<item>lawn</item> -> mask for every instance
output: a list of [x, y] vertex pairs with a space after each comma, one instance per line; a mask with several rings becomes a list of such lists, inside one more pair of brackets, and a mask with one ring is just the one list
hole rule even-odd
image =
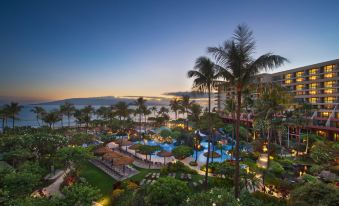
[[106, 174], [104, 172], [97, 168], [89, 162], [85, 162], [82, 166], [80, 173], [80, 176], [86, 178], [87, 181], [93, 186], [95, 186], [100, 189], [103, 196], [98, 202], [105, 206], [107, 206], [111, 205], [111, 200], [110, 196], [113, 189], [113, 184], [117, 181], [113, 179], [113, 178]]

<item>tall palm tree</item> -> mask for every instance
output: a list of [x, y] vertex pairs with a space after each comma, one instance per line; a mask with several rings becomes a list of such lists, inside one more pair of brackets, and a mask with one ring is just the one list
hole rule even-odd
[[[208, 95], [208, 115], [211, 120], [211, 95], [212, 93], [215, 88], [217, 81], [217, 76], [218, 74], [215, 65], [209, 58], [205, 57], [201, 57], [196, 60], [195, 65], [193, 70], [189, 70], [187, 74], [189, 78], [194, 78], [192, 88], [197, 91], [200, 92], [207, 93]], [[208, 153], [206, 163], [205, 182], [205, 186], [207, 189], [208, 183], [208, 171], [209, 167], [210, 149], [211, 151], [210, 145], [211, 141], [212, 129], [211, 125], [209, 123], [208, 147]]]
[[47, 112], [45, 110], [44, 108], [39, 106], [35, 106], [32, 110], [31, 108], [31, 112], [35, 113], [37, 122], [39, 127], [40, 127], [40, 121], [38, 120], [42, 119], [43, 114]]
[[20, 112], [23, 107], [24, 106], [19, 105], [19, 103], [15, 102], [11, 102], [10, 104], [6, 104], [5, 106], [5, 110], [7, 110], [7, 112], [11, 115], [9, 116], [12, 120], [12, 127], [14, 130], [15, 124], [15, 119], [17, 119], [17, 116]]
[[185, 125], [187, 131], [188, 129], [188, 121], [187, 117], [189, 112], [189, 109], [193, 103], [194, 102], [190, 101], [190, 96], [186, 95], [184, 95], [179, 101], [180, 105], [180, 109], [183, 114], [186, 114], [186, 123]]
[[233, 142], [235, 138], [234, 134], [235, 132], [235, 121], [236, 105], [236, 100], [235, 102], [234, 98], [228, 98], [224, 103], [224, 112], [229, 115], [231, 115], [232, 121], [232, 127], [228, 129], [231, 129], [232, 140], [231, 147], [231, 159], [233, 159], [233, 146], [234, 146]]
[[86, 124], [86, 132], [87, 132], [89, 125], [89, 124], [91, 121], [91, 115], [93, 114], [94, 110], [94, 108], [90, 105], [85, 106], [82, 110], [81, 108], [81, 112], [83, 115], [83, 120]]
[[145, 105], [143, 113], [145, 121], [145, 130], [146, 132], [147, 122], [147, 117], [152, 113], [151, 109], [146, 106]]
[[239, 25], [236, 29], [231, 39], [227, 41], [221, 46], [208, 48], [208, 52], [212, 54], [215, 58], [220, 75], [236, 88], [237, 101], [236, 124], [236, 146], [235, 157], [236, 159], [234, 181], [235, 189], [235, 197], [238, 198], [240, 193], [240, 178], [239, 174], [240, 170], [239, 163], [239, 149], [240, 137], [239, 133], [240, 121], [241, 100], [243, 91], [251, 81], [252, 77], [261, 71], [274, 68], [283, 65], [287, 60], [286, 58], [270, 53], [265, 54], [256, 59], [252, 56], [255, 50], [255, 42], [253, 36], [253, 32], [245, 25]]
[[142, 116], [144, 112], [146, 105], [146, 101], [143, 97], [139, 97], [135, 102], [135, 104], [137, 107], [135, 111], [135, 114], [139, 115], [139, 136], [141, 137], [142, 121]]
[[170, 106], [171, 110], [175, 113], [175, 119], [178, 119], [178, 112], [180, 109], [180, 101], [176, 98], [172, 98], [174, 99], [170, 100]]
[[54, 110], [52, 111], [51, 111], [45, 114], [42, 118], [42, 120], [48, 124], [50, 128], [50, 129], [54, 129], [54, 124], [62, 119], [60, 119], [59, 111], [58, 110]]
[[66, 101], [62, 106], [62, 109], [64, 113], [67, 117], [68, 119], [68, 127], [70, 127], [70, 120], [71, 116], [73, 116], [75, 112], [76, 108], [75, 108], [74, 104], [71, 103]]
[[281, 122], [283, 112], [288, 108], [291, 100], [291, 96], [282, 88], [276, 85], [272, 84], [267, 84], [263, 86], [255, 103], [255, 121], [261, 121], [266, 131], [267, 151], [267, 165], [266, 169], [263, 174], [263, 184], [265, 187], [265, 182], [266, 170], [268, 170], [270, 166], [271, 144], [273, 131], [276, 127], [275, 122]]
[[156, 106], [152, 106], [150, 109], [153, 113], [154, 118], [155, 117], [157, 112], [157, 107]]
[[7, 118], [7, 114], [5, 109], [4, 108], [0, 108], [0, 118], [2, 122], [2, 133], [6, 132], [4, 131], [5, 129], [5, 122]]

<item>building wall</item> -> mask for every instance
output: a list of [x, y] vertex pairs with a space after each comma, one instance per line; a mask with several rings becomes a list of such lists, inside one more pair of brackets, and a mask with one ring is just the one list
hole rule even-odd
[[[320, 134], [321, 134], [335, 140], [339, 139], [339, 63], [339, 59], [329, 61], [293, 69], [271, 74], [260, 74], [253, 78], [253, 82], [257, 83], [264, 82], [273, 82], [285, 87], [293, 94], [297, 101], [302, 102], [306, 102], [312, 104], [315, 110], [311, 118], [313, 123], [309, 128]], [[227, 98], [231, 98], [235, 93], [234, 88], [220, 87], [218, 91], [220, 97], [217, 101], [219, 106], [218, 110], [223, 112], [223, 103]], [[253, 98], [257, 95], [253, 92]]]

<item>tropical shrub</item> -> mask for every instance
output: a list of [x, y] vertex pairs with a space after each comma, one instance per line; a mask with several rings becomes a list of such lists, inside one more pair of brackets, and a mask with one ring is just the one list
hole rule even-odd
[[194, 152], [192, 148], [184, 145], [181, 145], [177, 147], [172, 150], [172, 152], [175, 158], [179, 159], [183, 159], [192, 155], [193, 155], [193, 151]]
[[166, 177], [164, 178], [160, 178], [152, 185], [147, 188], [147, 194], [145, 198], [145, 201], [147, 205], [161, 206], [165, 205], [170, 206], [176, 206], [181, 204], [186, 198], [190, 191], [186, 183], [182, 181], [170, 177]]
[[183, 163], [179, 161], [178, 161], [174, 163], [169, 163], [165, 166], [167, 167], [163, 167], [160, 172], [163, 174], [173, 173], [177, 173], [179, 172], [184, 173], [197, 174], [197, 171], [194, 170], [190, 168]]
[[87, 184], [81, 183], [76, 183], [78, 184], [74, 184], [71, 186], [65, 187], [62, 191], [65, 197], [63, 202], [65, 202], [67, 206], [68, 205], [91, 205], [93, 201], [94, 201], [100, 198], [100, 190]]
[[332, 149], [330, 146], [323, 142], [316, 142], [312, 148], [311, 147], [311, 152], [310, 156], [316, 163], [320, 163], [322, 164], [327, 163], [333, 160], [334, 160], [333, 157]]
[[306, 184], [302, 186], [297, 188], [291, 192], [291, 195], [287, 205], [309, 206], [317, 206], [321, 205], [332, 206], [337, 206], [339, 201], [339, 190], [333, 186], [319, 182], [315, 182], [317, 183], [306, 183]]

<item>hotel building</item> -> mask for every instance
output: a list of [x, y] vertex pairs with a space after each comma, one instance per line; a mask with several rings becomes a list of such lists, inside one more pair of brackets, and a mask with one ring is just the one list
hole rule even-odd
[[[274, 82], [288, 89], [293, 95], [298, 102], [306, 102], [312, 104], [314, 108], [314, 113], [310, 118], [312, 123], [305, 128], [311, 130], [322, 136], [326, 137], [331, 140], [339, 141], [339, 63], [339, 59], [329, 61], [293, 69], [271, 74], [261, 74], [256, 76], [253, 81], [258, 83], [261, 82]], [[217, 98], [218, 111], [223, 111], [223, 102], [235, 94], [234, 89], [225, 87], [218, 87]], [[241, 118], [244, 123], [251, 124], [252, 120], [252, 116], [249, 112], [248, 114], [242, 114]], [[297, 131], [290, 128], [290, 135], [298, 136]], [[221, 113], [223, 118], [227, 120], [232, 117], [225, 115]], [[257, 94], [254, 93], [250, 95], [255, 98]]]

